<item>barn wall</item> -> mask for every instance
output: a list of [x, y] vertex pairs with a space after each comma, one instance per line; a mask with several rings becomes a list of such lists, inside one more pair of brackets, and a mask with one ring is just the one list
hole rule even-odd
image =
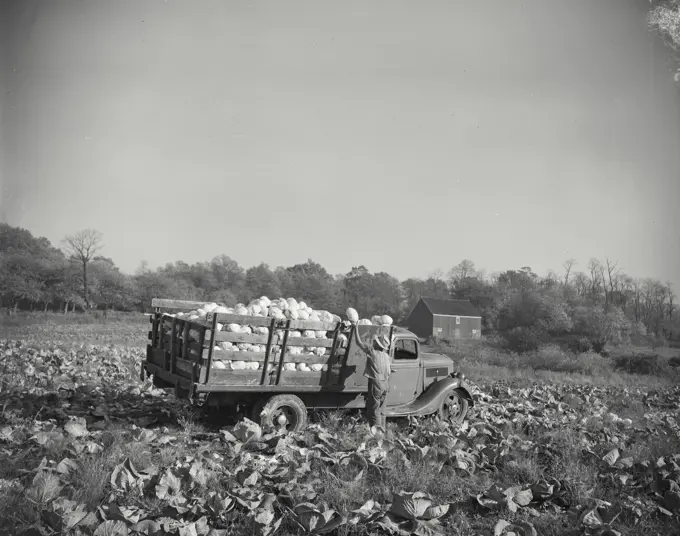
[[[433, 329], [439, 328], [443, 329], [438, 336], [451, 339], [474, 339], [481, 337], [481, 317], [460, 317], [460, 324], [456, 324], [456, 317], [452, 316], [445, 316], [435, 315], [433, 319]], [[472, 334], [475, 329], [476, 333]]]
[[419, 337], [425, 338], [432, 335], [432, 315], [427, 306], [421, 301], [420, 299], [407, 319], [406, 322], [407, 328]]

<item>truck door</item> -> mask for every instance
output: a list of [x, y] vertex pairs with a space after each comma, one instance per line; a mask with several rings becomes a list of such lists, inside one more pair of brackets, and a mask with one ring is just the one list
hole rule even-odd
[[421, 361], [418, 355], [418, 347], [416, 339], [404, 338], [402, 339], [396, 339], [391, 349], [392, 367], [394, 370], [390, 377], [390, 390], [386, 399], [386, 405], [391, 406], [408, 403], [414, 400], [420, 394], [421, 376]]

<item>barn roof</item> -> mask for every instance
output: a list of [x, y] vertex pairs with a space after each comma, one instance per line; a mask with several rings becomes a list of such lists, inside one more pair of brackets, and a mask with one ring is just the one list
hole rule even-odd
[[481, 317], [480, 313], [476, 308], [469, 300], [459, 300], [432, 298], [421, 298], [432, 314], [438, 315], [457, 316]]

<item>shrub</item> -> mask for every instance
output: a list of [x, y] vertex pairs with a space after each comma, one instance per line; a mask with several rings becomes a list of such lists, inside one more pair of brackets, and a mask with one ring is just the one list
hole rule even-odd
[[580, 337], [572, 339], [568, 342], [568, 348], [573, 352], [579, 354], [590, 352], [593, 348], [591, 341], [585, 337]]
[[670, 363], [670, 361], [655, 353], [643, 354], [645, 353], [635, 353], [616, 356], [613, 358], [615, 369], [632, 374], [645, 375], [650, 375], [664, 377], [676, 377], [678, 374]]
[[504, 345], [505, 349], [522, 354], [538, 350], [539, 347], [544, 337], [544, 335], [535, 328], [518, 327], [507, 331], [503, 335], [505, 343]]

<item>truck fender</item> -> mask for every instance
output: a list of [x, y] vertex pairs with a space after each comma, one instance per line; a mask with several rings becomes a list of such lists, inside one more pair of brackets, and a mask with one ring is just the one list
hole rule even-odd
[[466, 399], [468, 401], [469, 407], [469, 408], [473, 408], [474, 406], [474, 400], [471, 394], [467, 388], [462, 384], [459, 385], [459, 386], [454, 389], [461, 397]]
[[[394, 407], [389, 407], [385, 408], [385, 415], [389, 417], [404, 417], [410, 415], [429, 415], [438, 411], [447, 395], [453, 390], [460, 388], [462, 383], [460, 379], [449, 376], [430, 385], [417, 399], [410, 403]], [[468, 393], [466, 389], [462, 394], [467, 400]]]

